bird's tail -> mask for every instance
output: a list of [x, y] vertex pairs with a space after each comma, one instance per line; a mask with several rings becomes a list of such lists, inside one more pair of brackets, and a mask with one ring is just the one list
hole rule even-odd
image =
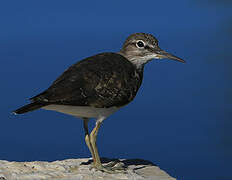
[[20, 108], [12, 112], [15, 114], [21, 114], [36, 110], [37, 109], [38, 109], [46, 105], [46, 104], [39, 102], [33, 102]]

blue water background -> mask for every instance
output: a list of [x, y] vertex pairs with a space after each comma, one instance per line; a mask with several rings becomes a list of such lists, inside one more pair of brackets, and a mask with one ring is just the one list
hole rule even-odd
[[160, 47], [186, 60], [186, 65], [169, 60], [161, 60], [150, 62], [145, 69], [143, 84], [135, 100], [130, 104], [113, 115], [105, 121], [99, 133], [98, 144], [101, 156], [111, 158], [138, 158], [150, 160], [178, 179], [189, 180], [231, 180], [232, 142], [232, 51], [231, 47], [232, 35], [232, 1], [220, 0], [205, 0], [129, 1], [23, 1], [0, 1], [0, 10], [0, 121], [1, 125], [0, 136], [0, 159], [21, 161], [42, 160], [59, 160], [69, 158], [89, 157], [90, 155], [84, 141], [84, 134], [82, 121], [70, 116], [48, 111], [40, 110], [20, 116], [13, 116], [10, 112], [22, 105], [29, 103], [28, 99], [46, 89], [64, 70], [77, 61], [94, 54], [107, 51], [118, 51], [126, 37], [130, 34], [136, 32], [145, 32], [154, 34], [159, 40]]

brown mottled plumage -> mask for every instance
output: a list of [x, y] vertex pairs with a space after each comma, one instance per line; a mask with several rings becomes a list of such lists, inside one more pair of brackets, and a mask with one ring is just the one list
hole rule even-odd
[[87, 58], [73, 65], [58, 78], [47, 90], [31, 99], [34, 102], [40, 102], [50, 104], [56, 104], [78, 106], [90, 106], [98, 108], [107, 108], [113, 106], [119, 107], [128, 104], [135, 96], [141, 84], [142, 80], [142, 72], [138, 71], [133, 64], [120, 54], [114, 53], [102, 53], [97, 55]]

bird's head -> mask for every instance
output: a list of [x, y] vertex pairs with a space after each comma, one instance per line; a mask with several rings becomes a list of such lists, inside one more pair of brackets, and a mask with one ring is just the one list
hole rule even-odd
[[129, 36], [124, 43], [122, 48], [119, 53], [125, 57], [139, 68], [141, 68], [148, 62], [153, 59], [163, 59], [165, 58], [174, 60], [179, 61], [184, 63], [185, 61], [184, 60], [169, 53], [161, 49], [158, 45], [158, 41], [153, 35], [144, 33], [136, 33]]

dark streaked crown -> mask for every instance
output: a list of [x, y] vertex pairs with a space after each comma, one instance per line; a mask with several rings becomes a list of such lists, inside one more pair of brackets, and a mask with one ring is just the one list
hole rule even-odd
[[158, 41], [152, 34], [142, 33], [133, 33], [135, 34], [131, 34], [125, 41], [123, 45], [122, 50], [128, 46], [128, 44], [135, 42], [139, 40], [143, 40], [143, 41], [148, 43], [149, 44], [154, 45], [158, 45]]

